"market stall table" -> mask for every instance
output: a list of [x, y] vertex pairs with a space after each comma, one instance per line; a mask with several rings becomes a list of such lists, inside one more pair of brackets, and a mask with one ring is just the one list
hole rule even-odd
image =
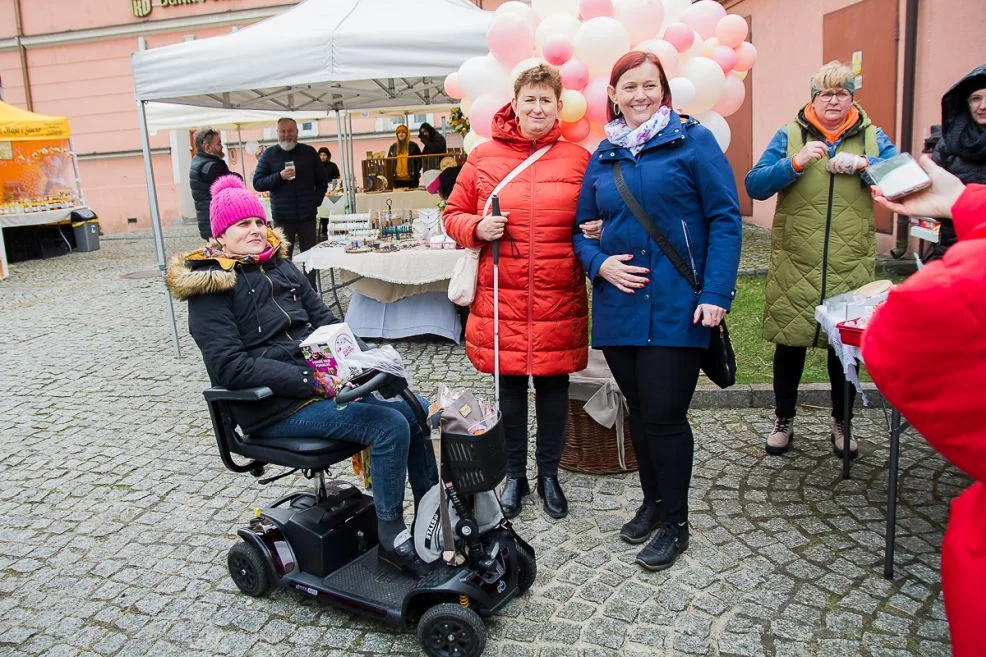
[[[82, 206], [61, 209], [29, 213], [0, 215], [0, 273], [5, 275], [8, 270], [5, 242], [3, 236], [3, 228], [9, 228], [69, 222], [72, 217], [72, 213], [84, 209]], [[71, 252], [71, 247], [64, 235], [60, 231], [60, 234]]]
[[354, 292], [345, 318], [353, 332], [362, 337], [397, 338], [425, 334], [433, 334], [458, 342], [461, 334], [461, 322], [457, 308], [447, 299], [447, 282], [462, 251], [455, 249], [410, 248], [388, 253], [346, 253], [344, 247], [325, 242], [297, 256], [292, 259], [306, 271], [329, 269], [342, 270], [341, 285], [351, 285]]
[[[846, 448], [851, 440], [851, 429], [849, 415], [850, 386], [854, 385], [862, 395], [862, 391], [858, 377], [858, 365], [865, 366], [860, 348], [853, 345], [844, 344], [837, 325], [847, 318], [838, 314], [830, 303], [831, 299], [824, 304], [816, 307], [815, 316], [828, 338], [830, 344], [842, 363], [847, 377], [844, 390], [845, 410], [844, 424], [846, 435]], [[893, 577], [893, 566], [895, 546], [897, 493], [898, 484], [900, 436], [909, 426], [896, 409], [891, 406], [888, 427], [890, 442], [887, 494], [887, 517], [885, 535], [885, 549], [884, 574], [888, 579]], [[842, 477], [847, 480], [850, 475], [850, 456], [847, 448], [842, 454]]]

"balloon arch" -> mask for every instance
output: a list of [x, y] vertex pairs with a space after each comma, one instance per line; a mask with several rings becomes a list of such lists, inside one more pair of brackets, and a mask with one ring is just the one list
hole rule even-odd
[[558, 0], [532, 0], [530, 5], [512, 0], [499, 7], [487, 33], [488, 55], [470, 58], [444, 80], [446, 94], [461, 101], [462, 112], [469, 117], [471, 129], [462, 142], [466, 151], [491, 137], [492, 115], [512, 97], [513, 82], [522, 71], [544, 62], [559, 68], [563, 83], [561, 125], [563, 137], [592, 151], [604, 137], [609, 75], [614, 62], [631, 49], [650, 51], [658, 56], [668, 77], [674, 109], [695, 117], [711, 130], [724, 152], [729, 146], [731, 135], [725, 118], [740, 109], [745, 99], [744, 79], [757, 58], [756, 48], [746, 40], [749, 26], [742, 17], [728, 12], [715, 0]]

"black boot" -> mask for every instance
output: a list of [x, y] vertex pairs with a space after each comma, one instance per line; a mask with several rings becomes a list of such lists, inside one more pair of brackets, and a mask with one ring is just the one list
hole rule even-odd
[[518, 515], [521, 509], [522, 501], [522, 497], [530, 494], [529, 484], [526, 477], [515, 477], [507, 476], [502, 490], [500, 496], [500, 502], [505, 518], [513, 518]]
[[673, 522], [664, 522], [658, 533], [654, 538], [636, 557], [635, 562], [648, 570], [655, 571], [666, 569], [673, 565], [678, 555], [687, 549], [689, 541], [689, 531], [686, 523], [679, 525]]
[[560, 486], [557, 475], [539, 475], [537, 479], [538, 483], [538, 494], [543, 500], [543, 505], [546, 512], [549, 516], [556, 519], [560, 519], [566, 516], [568, 512], [568, 502]]
[[619, 537], [624, 541], [631, 544], [638, 544], [647, 540], [653, 530], [660, 525], [661, 516], [659, 506], [657, 502], [646, 501], [641, 504], [633, 518], [622, 526]]

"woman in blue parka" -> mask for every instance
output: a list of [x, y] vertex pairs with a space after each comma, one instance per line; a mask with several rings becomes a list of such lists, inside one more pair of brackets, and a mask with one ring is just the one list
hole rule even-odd
[[[660, 530], [635, 560], [650, 571], [668, 568], [689, 543], [687, 499], [695, 444], [686, 414], [697, 383], [702, 351], [708, 348], [712, 328], [720, 324], [734, 297], [741, 242], [741, 220], [733, 172], [711, 132], [696, 121], [673, 112], [667, 77], [656, 55], [632, 50], [615, 63], [608, 90], [611, 101], [605, 139], [591, 158], [580, 193], [574, 246], [592, 282], [592, 345], [601, 349], [629, 406], [632, 442], [638, 459], [643, 500], [634, 517], [621, 528], [620, 537], [629, 543], [642, 544], [658, 526]], [[619, 166], [629, 191], [694, 272], [702, 288], [698, 294], [675, 268], [627, 206], [616, 187], [612, 170]]]

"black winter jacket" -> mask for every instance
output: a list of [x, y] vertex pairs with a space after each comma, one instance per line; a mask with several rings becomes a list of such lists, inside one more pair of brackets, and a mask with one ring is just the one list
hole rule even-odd
[[[292, 151], [286, 151], [276, 144], [264, 150], [254, 173], [253, 185], [256, 190], [270, 192], [272, 219], [279, 224], [314, 221], [317, 209], [321, 205], [328, 187], [328, 177], [324, 166], [314, 148], [305, 144], [298, 143]], [[294, 161], [296, 169], [296, 179], [288, 181], [283, 180], [280, 175], [286, 161]]]
[[965, 183], [986, 184], [986, 126], [979, 125], [972, 119], [966, 100], [972, 92], [986, 87], [986, 63], [973, 70], [949, 89], [942, 97], [942, 136], [933, 152], [933, 158], [938, 164], [958, 177]]
[[189, 181], [191, 192], [195, 207], [198, 227], [201, 237], [207, 240], [212, 237], [209, 210], [211, 199], [211, 185], [220, 177], [230, 173], [228, 166], [222, 158], [206, 153], [198, 152], [191, 160], [189, 175]]
[[233, 418], [245, 433], [254, 433], [287, 417], [314, 399], [311, 370], [298, 345], [317, 327], [338, 322], [313, 289], [304, 275], [287, 259], [285, 241], [276, 231], [269, 231], [269, 239], [277, 252], [267, 263], [260, 265], [204, 257], [202, 250], [173, 258], [168, 268], [166, 282], [173, 296], [188, 301], [189, 330], [200, 350], [212, 384], [237, 389], [264, 385], [273, 389], [273, 396], [259, 402], [233, 403]]

